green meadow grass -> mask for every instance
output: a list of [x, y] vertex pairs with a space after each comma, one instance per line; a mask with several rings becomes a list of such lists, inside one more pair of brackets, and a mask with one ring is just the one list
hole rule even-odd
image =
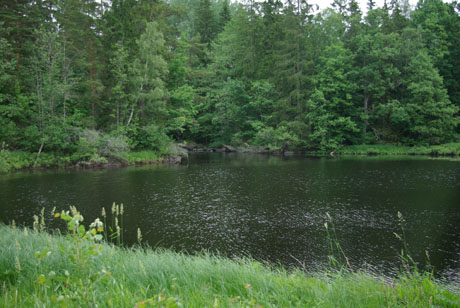
[[149, 150], [142, 150], [144, 151], [139, 151], [125, 152], [124, 157], [128, 163], [132, 164], [141, 163], [150, 163], [157, 162], [159, 161], [161, 156], [158, 152]]
[[[81, 161], [73, 159], [71, 156], [65, 156], [61, 154], [49, 153], [42, 152], [35, 163], [38, 154], [19, 151], [12, 151], [4, 150], [0, 152], [0, 173], [16, 170], [32, 168], [68, 167], [70, 166], [74, 166]], [[129, 165], [138, 164], [148, 164], [161, 162], [161, 155], [155, 151], [146, 150], [142, 151], [138, 151], [126, 152], [121, 156], [117, 158], [121, 163]], [[99, 157], [98, 164], [102, 165], [108, 163], [106, 158]]]
[[397, 145], [383, 145], [385, 144], [377, 145], [360, 145], [348, 146], [341, 149], [337, 151], [338, 154], [353, 155], [436, 155], [460, 155], [460, 143], [447, 143], [447, 144], [428, 146], [413, 146], [413, 147]]
[[[62, 156], [58, 156], [52, 153], [43, 153], [37, 158], [37, 153], [32, 153], [21, 151], [14, 151], [2, 150], [0, 153], [0, 172], [6, 172], [12, 170], [16, 170], [30, 168], [34, 166], [38, 168], [53, 167], [60, 167], [65, 166], [71, 164], [71, 160], [70, 157]], [[36, 158], [37, 160], [36, 165], [35, 162]]]
[[0, 225], [0, 307], [460, 307], [460, 296], [437, 282], [428, 274], [411, 273], [391, 280], [364, 272], [327, 272], [307, 274], [299, 270], [288, 271], [281, 268], [270, 268], [250, 259], [239, 259], [233, 260], [205, 253], [194, 256], [163, 250], [144, 248], [123, 248], [107, 244], [97, 244], [91, 241], [58, 235]]

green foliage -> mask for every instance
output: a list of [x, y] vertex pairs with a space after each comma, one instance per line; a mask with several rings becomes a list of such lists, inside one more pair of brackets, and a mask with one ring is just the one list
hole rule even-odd
[[280, 126], [275, 129], [270, 127], [264, 128], [258, 131], [254, 138], [254, 143], [259, 146], [267, 147], [271, 149], [278, 149], [289, 150], [296, 149], [297, 145], [299, 141], [295, 134], [289, 131], [286, 126]]
[[[7, 40], [0, 36], [0, 91], [1, 89], [0, 96], [0, 106], [4, 106], [3, 103], [10, 99], [11, 94], [8, 90], [8, 86], [12, 80], [12, 75], [13, 65], [12, 61], [8, 59], [8, 50], [10, 46]], [[0, 23], [0, 26], [3, 26], [3, 23]], [[4, 34], [1, 31], [0, 34]]]
[[172, 59], [168, 62], [168, 71], [169, 71], [167, 83], [169, 89], [173, 89], [178, 88], [184, 86], [186, 82], [190, 75], [191, 70], [187, 63], [188, 59], [180, 50], [174, 54]]
[[192, 126], [196, 125], [195, 117], [198, 112], [196, 102], [197, 94], [194, 88], [188, 85], [184, 85], [179, 87], [170, 93], [168, 108], [169, 110], [169, 120], [167, 125], [167, 129], [169, 133], [178, 139], [181, 137], [186, 136]]
[[223, 0], [221, 9], [219, 13], [218, 29], [220, 33], [224, 28], [225, 26], [231, 19], [231, 15], [230, 11], [229, 4], [228, 0]]
[[422, 52], [411, 60], [408, 67], [409, 76], [407, 88], [408, 94], [407, 110], [412, 122], [409, 128], [410, 138], [416, 143], [424, 142], [431, 144], [438, 144], [449, 140], [453, 140], [455, 129], [459, 123], [459, 118], [455, 117], [460, 109], [456, 106], [452, 105], [447, 96], [447, 92], [442, 86], [442, 79], [430, 63], [428, 55]]
[[166, 133], [164, 129], [154, 124], [152, 124], [140, 128], [136, 137], [137, 139], [137, 149], [149, 149], [157, 151], [161, 153], [166, 150], [171, 141], [170, 137]]
[[[50, 250], [46, 248], [39, 251], [35, 252], [34, 256], [38, 260], [39, 268], [39, 272], [35, 282], [35, 286], [38, 297], [47, 296], [48, 289], [56, 290], [53, 295], [49, 299], [51, 303], [63, 306], [71, 305], [76, 300], [90, 307], [92, 301], [87, 296], [88, 290], [98, 284], [107, 285], [110, 279], [110, 273], [104, 270], [97, 269], [94, 259], [100, 258], [102, 247], [96, 243], [102, 241], [103, 223], [97, 218], [87, 229], [82, 223], [84, 218], [75, 207], [70, 207], [70, 211], [64, 211], [54, 214], [54, 217], [58, 217], [65, 221], [67, 230], [66, 237], [71, 247], [60, 244], [55, 251]], [[45, 259], [50, 258], [52, 254], [58, 254], [62, 259], [66, 260], [66, 268], [64, 271], [60, 270], [55, 270], [40, 273], [41, 264]], [[44, 216], [42, 210], [42, 226], [44, 229]]]
[[356, 145], [344, 147], [339, 150], [338, 153], [343, 154], [371, 155], [431, 155], [435, 156], [440, 155], [452, 156], [456, 155], [460, 155], [460, 143], [449, 143], [433, 146], [412, 146], [414, 147], [399, 145], [384, 144], [366, 145]]
[[240, 131], [243, 127], [246, 116], [243, 112], [242, 107], [247, 104], [250, 98], [246, 91], [246, 87], [242, 81], [229, 79], [222, 85], [222, 88], [217, 92], [214, 98], [213, 96], [215, 112], [212, 121], [216, 135], [225, 143], [230, 141], [232, 135]]
[[130, 99], [130, 93], [131, 89], [129, 80], [130, 76], [130, 67], [128, 61], [128, 52], [122, 43], [118, 42], [115, 46], [115, 56], [111, 60], [111, 71], [113, 75], [113, 82], [114, 84], [111, 90], [115, 100], [115, 115], [112, 116], [115, 117], [117, 131], [121, 125], [125, 124], [128, 118], [128, 110]]
[[351, 53], [340, 43], [325, 48], [325, 54], [320, 58], [321, 64], [321, 68], [316, 78], [315, 83], [317, 90], [312, 94], [307, 102], [307, 111], [305, 118], [310, 127], [310, 145], [325, 150], [335, 150], [344, 144], [351, 143], [358, 131], [356, 120], [356, 111], [353, 107], [353, 98], [352, 93], [356, 92], [356, 85], [351, 81], [350, 73], [352, 70]]
[[211, 0], [200, 0], [197, 15], [196, 27], [196, 31], [200, 36], [201, 43], [207, 44], [209, 46], [214, 37], [216, 33], [217, 27], [216, 19], [211, 8]]
[[72, 160], [79, 160], [97, 163], [107, 163], [107, 158], [113, 158], [118, 159], [122, 158], [125, 152], [129, 150], [127, 138], [121, 135], [113, 135], [102, 134], [98, 131], [86, 129], [80, 133], [78, 144], [78, 149], [72, 156]]
[[[6, 144], [0, 152], [0, 166], [2, 166], [4, 172], [11, 170], [17, 170], [21, 169], [37, 167], [38, 168], [42, 167], [59, 166], [65, 166], [71, 163], [71, 158], [60, 154], [57, 155], [52, 153], [43, 153], [37, 158], [37, 153], [32, 153], [21, 151], [12, 151], [7, 149]], [[35, 160], [37, 162], [35, 165]]]
[[150, 150], [144, 150], [142, 151], [132, 151], [125, 153], [124, 157], [127, 162], [135, 164], [138, 163], [151, 163], [158, 162], [160, 158], [158, 152]]
[[119, 158], [123, 156], [123, 154], [129, 150], [128, 142], [127, 138], [121, 135], [117, 135], [113, 134], [114, 135], [106, 135], [101, 138], [98, 149], [98, 154], [105, 157]]
[[[137, 1], [131, 0], [102, 2], [94, 0], [6, 1], [0, 10], [0, 141], [8, 144], [11, 152], [34, 152], [33, 165], [65, 165], [78, 162], [104, 163], [113, 158], [122, 160], [129, 148], [166, 153], [171, 141], [188, 141], [211, 145], [233, 145], [329, 151], [350, 145], [384, 143], [423, 146], [459, 141], [460, 70], [456, 69], [460, 64], [460, 19], [458, 3], [448, 4], [440, 0], [420, 1], [412, 13], [406, 1], [390, 1], [380, 8], [372, 1], [368, 2], [369, 9], [364, 15], [356, 0], [334, 1], [333, 7], [320, 12], [305, 1], [250, 1], [246, 3], [207, 0]], [[96, 143], [81, 134], [87, 130], [97, 131], [100, 135]]]
[[6, 145], [3, 141], [0, 151], [0, 173], [9, 171], [11, 169], [10, 162], [10, 152], [6, 149]]
[[148, 116], [162, 119], [161, 118], [164, 114], [166, 91], [163, 79], [164, 79], [168, 72], [167, 64], [163, 57], [165, 47], [163, 35], [158, 29], [158, 25], [154, 22], [151, 22], [146, 25], [146, 29], [137, 42], [139, 50], [139, 56], [134, 62], [131, 71], [133, 82], [133, 87], [130, 94], [132, 97], [131, 114], [126, 125], [129, 126], [130, 120], [135, 112], [141, 123], [149, 122]]
[[306, 119], [311, 126], [312, 132], [310, 136], [311, 146], [324, 150], [336, 150], [342, 146], [345, 143], [351, 139], [354, 133], [358, 132], [356, 125], [351, 119], [350, 117], [344, 117], [327, 111], [327, 103], [322, 92], [317, 92], [312, 95], [312, 99], [308, 101], [308, 107], [311, 112], [307, 114]]
[[279, 29], [272, 29], [281, 31], [280, 39], [274, 42], [273, 60], [275, 68], [271, 75], [273, 83], [281, 94], [281, 107], [284, 113], [297, 120], [299, 115], [305, 112], [305, 102], [309, 91], [311, 91], [312, 85], [311, 78], [314, 68], [312, 61], [313, 46], [309, 45], [313, 42], [307, 39], [307, 34], [311, 29], [311, 17], [310, 13], [311, 7], [306, 1], [287, 2], [283, 12], [283, 18], [281, 19]]

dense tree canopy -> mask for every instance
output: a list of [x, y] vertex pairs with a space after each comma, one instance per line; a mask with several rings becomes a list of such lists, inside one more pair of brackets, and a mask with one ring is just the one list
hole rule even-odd
[[384, 7], [377, 7], [374, 1], [368, 1], [368, 9], [364, 15], [355, 0], [335, 0], [332, 7], [320, 12], [305, 0], [287, 1], [274, 0], [235, 2], [224, 0], [98, 0], [14, 1], [4, 0], [0, 5], [0, 143], [13, 150], [58, 152], [76, 158], [95, 157], [88, 147], [96, 136], [113, 147], [162, 150], [172, 141], [190, 141], [212, 145], [233, 144], [288, 149], [314, 149], [331, 150], [353, 144], [392, 143], [411, 145], [426, 145], [458, 141], [460, 132], [460, 4], [433, 0], [420, 0], [413, 9], [403, 0], [386, 1]]

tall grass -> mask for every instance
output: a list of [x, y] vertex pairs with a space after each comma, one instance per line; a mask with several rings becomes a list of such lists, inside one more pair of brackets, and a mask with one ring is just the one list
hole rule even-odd
[[[41, 231], [41, 216], [35, 230], [4, 226], [0, 227], [0, 307], [460, 307], [460, 296], [434, 281], [431, 275], [422, 274], [406, 275], [390, 280], [364, 272], [328, 271], [308, 275], [299, 270], [289, 271], [282, 268], [269, 268], [249, 258], [231, 260], [204, 252], [196, 256], [190, 256], [165, 250], [155, 250], [140, 247], [126, 248], [98, 242], [96, 236], [83, 237], [96, 228], [97, 224], [87, 229], [77, 224], [75, 229], [66, 236], [54, 235]], [[75, 216], [67, 213], [72, 221], [81, 221], [77, 211]]]
[[388, 144], [366, 145], [358, 145], [348, 146], [341, 149], [336, 152], [340, 154], [357, 155], [431, 155], [435, 156], [439, 155], [452, 156], [460, 155], [460, 143], [447, 143], [447, 144], [428, 146], [417, 146], [409, 147], [411, 146], [393, 145]]
[[161, 156], [158, 152], [150, 150], [141, 150], [143, 151], [138, 151], [126, 152], [124, 155], [124, 159], [131, 164], [149, 163], [158, 162]]
[[[56, 153], [48, 153], [42, 152], [35, 165], [36, 153], [32, 153], [20, 151], [10, 151], [6, 149], [0, 149], [0, 173], [15, 170], [34, 168], [65, 167], [77, 166], [80, 163], [86, 166], [96, 165], [94, 166], [101, 166], [108, 163], [108, 160], [104, 157], [96, 155], [91, 158], [83, 158], [75, 156], [68, 156]], [[144, 150], [146, 151], [128, 152], [121, 154], [116, 157], [119, 162], [126, 165], [161, 163], [162, 156], [157, 152], [149, 150]]]

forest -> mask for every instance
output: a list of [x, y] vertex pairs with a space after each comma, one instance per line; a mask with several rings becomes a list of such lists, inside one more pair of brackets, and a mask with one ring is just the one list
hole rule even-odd
[[335, 0], [330, 8], [322, 10], [304, 0], [275, 0], [232, 2], [225, 0], [2, 0], [0, 6], [0, 142], [3, 157], [17, 153], [50, 153], [67, 161], [102, 161], [109, 157], [118, 158], [128, 151], [150, 150], [160, 154], [167, 153], [172, 142], [191, 142], [215, 147], [225, 145], [290, 150], [335, 150], [348, 145], [385, 144], [412, 146], [458, 142], [460, 133], [460, 4], [455, 1], [448, 3], [438, 0], [420, 0], [414, 8], [405, 0], [390, 0], [380, 7], [370, 0], [364, 13], [356, 0]]

